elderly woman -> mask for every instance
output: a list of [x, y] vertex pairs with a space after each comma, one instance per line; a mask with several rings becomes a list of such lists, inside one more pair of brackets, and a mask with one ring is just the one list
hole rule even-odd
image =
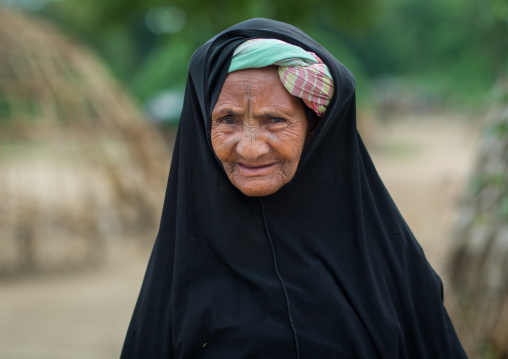
[[173, 156], [160, 228], [122, 353], [122, 358], [407, 358], [466, 358], [442, 302], [442, 285], [383, 185], [356, 130], [354, 80], [350, 72], [326, 50], [297, 28], [276, 21], [253, 19], [239, 24], [217, 35], [195, 52], [190, 64], [184, 106]]

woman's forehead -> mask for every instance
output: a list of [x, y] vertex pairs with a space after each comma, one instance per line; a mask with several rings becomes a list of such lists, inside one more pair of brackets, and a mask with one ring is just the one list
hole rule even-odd
[[229, 90], [231, 87], [235, 88], [239, 86], [249, 87], [253, 86], [271, 86], [275, 83], [279, 84], [280, 80], [278, 74], [278, 70], [277, 66], [267, 66], [269, 67], [257, 68], [252, 68], [239, 70], [228, 74], [223, 85], [222, 90], [227, 89]]
[[290, 115], [293, 111], [295, 107], [301, 108], [300, 100], [288, 92], [281, 83], [275, 66], [265, 67], [266, 68], [240, 70], [228, 74], [212, 113], [213, 117], [225, 115], [232, 115], [249, 111], [253, 111], [252, 115], [262, 117], [264, 112], [268, 113], [274, 110], [281, 111], [286, 114]]

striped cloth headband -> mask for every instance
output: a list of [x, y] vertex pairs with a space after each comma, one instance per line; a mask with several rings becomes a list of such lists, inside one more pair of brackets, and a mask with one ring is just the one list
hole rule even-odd
[[277, 39], [252, 39], [244, 42], [235, 49], [230, 67], [228, 72], [251, 68], [260, 68], [277, 64], [280, 80], [289, 93], [302, 99], [306, 105], [315, 111], [318, 116], [323, 117], [333, 95], [334, 84], [328, 68], [316, 54], [306, 51], [299, 47]]

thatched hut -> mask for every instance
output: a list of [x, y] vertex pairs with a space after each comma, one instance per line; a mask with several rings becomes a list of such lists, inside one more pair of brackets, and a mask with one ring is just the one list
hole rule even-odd
[[502, 86], [499, 102], [489, 114], [479, 147], [476, 164], [470, 182], [469, 191], [464, 201], [456, 233], [455, 249], [451, 257], [450, 273], [460, 309], [466, 320], [466, 324], [479, 351], [484, 357], [495, 358], [508, 358], [508, 187], [508, 86]]
[[67, 37], [49, 24], [33, 17], [0, 7], [0, 274], [15, 273], [22, 271], [73, 267], [96, 262], [101, 258], [105, 241], [117, 238], [133, 237], [146, 230], [153, 232], [159, 219], [170, 158], [167, 148], [159, 132], [146, 121], [139, 110], [92, 53]]

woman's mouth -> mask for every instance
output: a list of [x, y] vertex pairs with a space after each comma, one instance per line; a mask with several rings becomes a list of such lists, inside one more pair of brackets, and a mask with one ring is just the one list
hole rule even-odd
[[251, 165], [247, 164], [237, 163], [239, 169], [241, 174], [244, 176], [260, 176], [265, 175], [271, 171], [275, 165], [275, 163], [268, 164], [262, 165]]

